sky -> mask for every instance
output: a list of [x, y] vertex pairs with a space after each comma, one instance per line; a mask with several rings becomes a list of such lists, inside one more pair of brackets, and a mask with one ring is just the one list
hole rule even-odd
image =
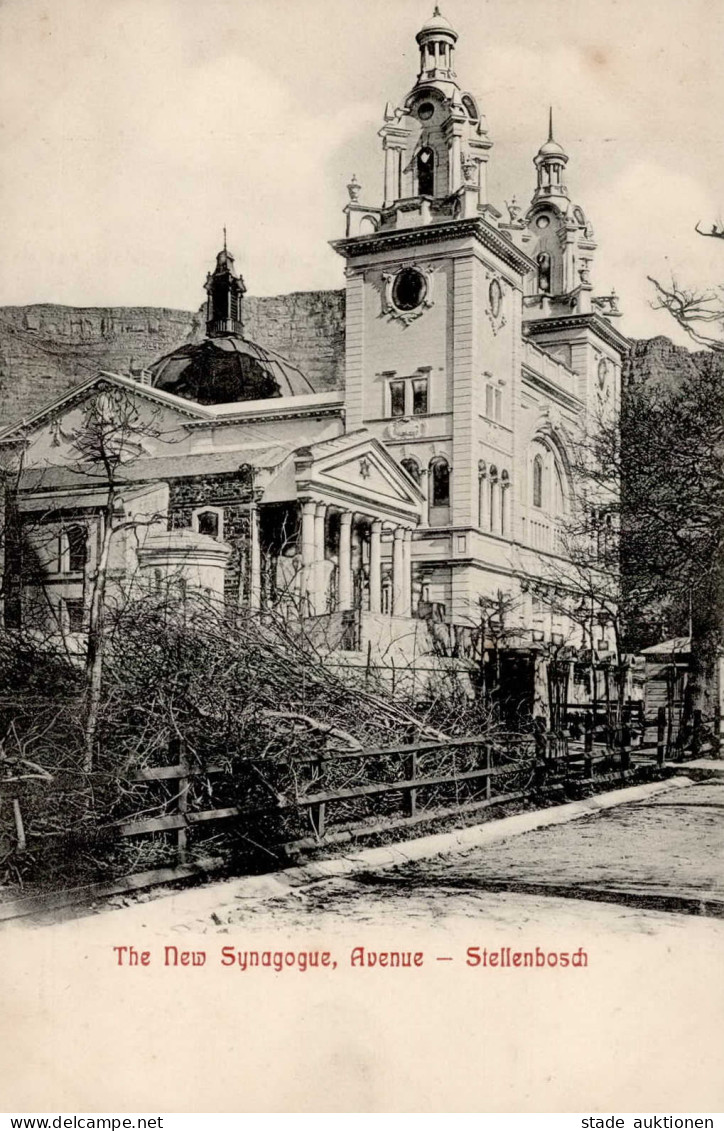
[[[343, 287], [343, 264], [328, 242], [343, 235], [347, 181], [355, 172], [366, 204], [381, 202], [382, 156], [378, 134], [386, 101], [399, 104], [414, 82], [418, 57], [414, 34], [432, 12], [432, 0], [0, 0], [0, 305], [52, 302], [81, 306], [148, 305], [196, 310], [226, 224], [229, 242], [251, 295]], [[653, 310], [649, 275], [705, 289], [724, 281], [724, 241], [700, 238], [692, 229], [724, 217], [724, 85], [721, 62], [724, 39], [724, 1], [712, 0], [441, 0], [442, 10], [459, 32], [456, 65], [460, 85], [475, 94], [487, 117], [491, 137], [490, 200], [503, 211], [513, 195], [526, 203], [534, 188], [533, 156], [546, 136], [549, 103], [553, 105], [556, 136], [570, 154], [567, 185], [593, 224], [599, 248], [593, 273], [594, 288], [603, 295], [616, 288], [625, 317], [617, 325], [632, 337], [677, 336], [668, 314]]]

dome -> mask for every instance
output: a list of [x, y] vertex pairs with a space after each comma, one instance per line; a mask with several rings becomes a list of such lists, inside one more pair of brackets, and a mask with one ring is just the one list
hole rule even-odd
[[538, 157], [562, 157], [567, 159], [567, 156], [562, 146], [553, 139], [548, 139], [541, 147], [538, 153]]
[[431, 34], [438, 33], [446, 33], [457, 39], [457, 34], [448, 20], [441, 14], [438, 6], [436, 4], [433, 15], [422, 27], [418, 33], [416, 38], [426, 37]]
[[314, 388], [304, 374], [282, 355], [236, 335], [210, 337], [199, 343], [185, 345], [164, 356], [150, 366], [151, 386], [204, 405], [222, 404], [314, 393]]

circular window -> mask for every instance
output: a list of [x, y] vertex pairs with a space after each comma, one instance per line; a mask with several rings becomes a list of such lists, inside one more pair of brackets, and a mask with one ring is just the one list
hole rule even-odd
[[432, 102], [427, 101], [421, 104], [418, 109], [418, 116], [420, 120], [426, 121], [433, 117], [435, 108]]
[[542, 215], [537, 218], [536, 223], [537, 227], [541, 229], [549, 227], [550, 221], [549, 216]]
[[489, 288], [489, 304], [490, 310], [494, 318], [498, 317], [501, 311], [503, 295], [500, 283], [497, 279], [493, 279], [490, 283]]
[[399, 272], [394, 281], [392, 292], [392, 298], [395, 306], [401, 311], [412, 311], [421, 305], [427, 293], [427, 282], [421, 272], [413, 268], [405, 268]]

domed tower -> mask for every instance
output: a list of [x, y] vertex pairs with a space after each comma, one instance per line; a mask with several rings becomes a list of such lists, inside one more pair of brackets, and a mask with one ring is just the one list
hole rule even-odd
[[436, 6], [433, 15], [415, 35], [420, 54], [419, 72], [412, 88], [398, 107], [388, 102], [380, 132], [385, 157], [383, 205], [370, 208], [359, 202], [360, 188], [355, 179], [350, 185], [350, 203], [347, 207], [347, 236], [356, 236], [370, 230], [384, 230], [422, 226], [445, 219], [468, 218], [489, 212], [489, 220], [499, 216], [487, 203], [486, 163], [491, 145], [485, 119], [474, 96], [460, 88], [454, 66], [454, 57], [458, 34]]
[[572, 203], [565, 180], [569, 158], [565, 150], [554, 137], [552, 108], [549, 113], [548, 137], [534, 158], [537, 175], [537, 183], [526, 219], [528, 232], [533, 236], [533, 249], [528, 248], [537, 266], [537, 272], [529, 277], [529, 293], [540, 301], [529, 308], [547, 314], [551, 304], [562, 303], [566, 308], [585, 312], [590, 310], [590, 272], [596, 245], [593, 239], [593, 230], [581, 207]]
[[227, 249], [225, 238], [223, 249], [217, 254], [215, 270], [209, 273], [204, 286], [207, 294], [206, 313], [206, 338], [200, 342], [187, 344], [162, 357], [150, 367], [150, 385], [198, 403], [211, 405], [313, 393], [314, 388], [304, 374], [290, 361], [273, 350], [255, 343], [244, 336], [242, 303], [245, 289], [243, 278], [235, 272], [234, 257]]

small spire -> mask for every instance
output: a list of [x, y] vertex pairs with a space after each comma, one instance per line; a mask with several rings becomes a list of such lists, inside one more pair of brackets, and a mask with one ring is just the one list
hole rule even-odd
[[225, 253], [227, 250], [227, 229], [225, 224], [223, 227], [223, 249]]
[[549, 108], [549, 131], [548, 140], [549, 142], [554, 140], [553, 135], [553, 117], [552, 104]]
[[441, 15], [440, 9], [438, 4], [435, 4], [433, 13], [433, 17], [440, 17]]

